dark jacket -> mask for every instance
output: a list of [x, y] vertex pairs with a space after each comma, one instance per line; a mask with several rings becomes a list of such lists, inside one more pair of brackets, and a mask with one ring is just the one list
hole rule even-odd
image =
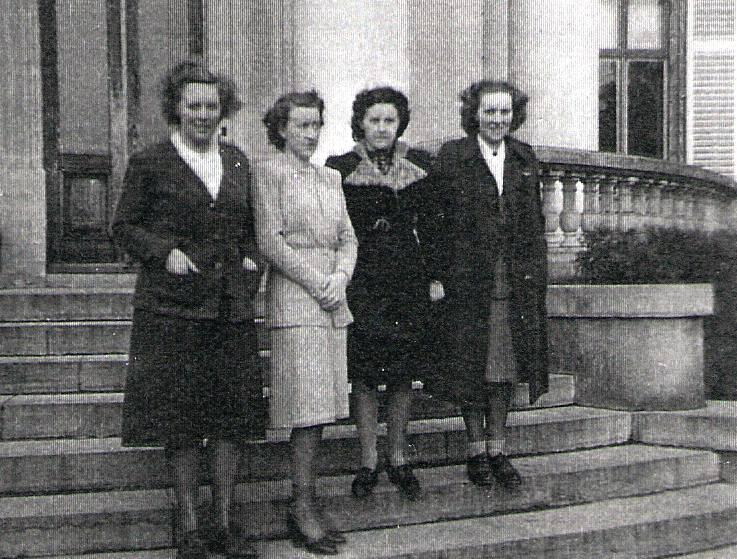
[[531, 146], [507, 137], [503, 191], [503, 216], [495, 181], [482, 156], [477, 140], [474, 136], [448, 142], [441, 147], [431, 179], [434, 203], [432, 213], [422, 216], [419, 228], [430, 276], [442, 282], [446, 293], [442, 308], [439, 350], [445, 377], [451, 379], [458, 403], [470, 402], [484, 394], [483, 381], [489, 337], [488, 317], [495, 280], [494, 276], [495, 264], [500, 255], [506, 260], [509, 288], [509, 316], [518, 375], [521, 381], [530, 383], [530, 401], [536, 401], [548, 388], [547, 326], [546, 321], [547, 251], [539, 190], [538, 163]]
[[[380, 384], [402, 376], [421, 378], [420, 363], [430, 304], [427, 279], [415, 230], [417, 213], [424, 200], [425, 182], [433, 161], [429, 153], [398, 143], [395, 150], [391, 170], [385, 175], [371, 161], [362, 143], [346, 154], [328, 158], [326, 165], [339, 171], [343, 179], [343, 190], [347, 207], [358, 241], [358, 256], [352, 280], [347, 289], [348, 303], [355, 318], [348, 341], [348, 371], [352, 378], [359, 376], [368, 382]], [[406, 366], [407, 361], [413, 363], [412, 369]]]
[[[257, 292], [263, 267], [256, 245], [251, 201], [249, 164], [244, 154], [233, 146], [221, 143], [220, 150], [223, 166], [223, 176], [217, 200], [213, 201], [204, 184], [178, 154], [173, 144], [168, 141], [147, 148], [131, 157], [125, 180], [125, 187], [117, 208], [113, 226], [114, 237], [131, 256], [142, 263], [137, 281], [133, 307], [165, 315], [191, 319], [214, 319], [219, 317], [234, 321], [251, 319], [253, 315], [252, 299]], [[181, 249], [195, 264], [200, 271], [182, 276], [173, 275], [166, 270], [167, 257], [173, 248]], [[259, 272], [245, 272], [241, 262], [246, 255], [259, 265]]]

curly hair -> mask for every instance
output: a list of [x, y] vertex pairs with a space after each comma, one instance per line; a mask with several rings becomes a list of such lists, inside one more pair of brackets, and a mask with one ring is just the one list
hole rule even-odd
[[238, 96], [235, 83], [228, 77], [210, 72], [202, 62], [197, 60], [187, 60], [173, 67], [163, 78], [161, 84], [161, 93], [162, 113], [168, 124], [177, 125], [181, 122], [177, 113], [177, 106], [180, 101], [186, 85], [190, 83], [204, 83], [217, 85], [221, 109], [220, 119], [226, 118], [232, 115], [240, 109], [242, 104]]
[[289, 119], [290, 112], [294, 107], [313, 108], [317, 108], [320, 116], [320, 125], [324, 124], [324, 120], [323, 116], [325, 105], [324, 101], [314, 89], [306, 92], [290, 92], [279, 97], [272, 107], [267, 111], [262, 120], [267, 129], [267, 134], [269, 142], [281, 151], [285, 146], [285, 140], [280, 132], [286, 125]]
[[408, 125], [410, 120], [410, 112], [408, 98], [400, 91], [391, 87], [379, 87], [374, 89], [363, 90], [358, 93], [355, 98], [352, 107], [353, 114], [351, 120], [352, 138], [357, 141], [364, 139], [365, 135], [362, 125], [363, 120], [369, 108], [374, 105], [384, 103], [391, 104], [396, 108], [399, 119], [399, 124], [397, 132], [397, 138], [401, 137]]
[[509, 82], [503, 81], [482, 80], [474, 83], [462, 91], [459, 97], [462, 103], [461, 110], [461, 125], [464, 131], [470, 136], [477, 134], [479, 129], [478, 113], [482, 94], [501, 92], [511, 94], [513, 113], [509, 132], [514, 132], [525, 122], [527, 115], [526, 109], [529, 98], [526, 94]]

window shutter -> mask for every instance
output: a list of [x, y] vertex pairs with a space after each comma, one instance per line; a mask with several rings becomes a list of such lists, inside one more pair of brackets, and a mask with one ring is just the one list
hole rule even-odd
[[737, 44], [737, 13], [735, 0], [690, 0], [689, 5], [687, 113], [688, 117], [688, 162], [735, 178], [737, 173], [737, 142], [735, 126], [737, 121], [737, 88], [735, 82], [737, 62], [736, 52]]

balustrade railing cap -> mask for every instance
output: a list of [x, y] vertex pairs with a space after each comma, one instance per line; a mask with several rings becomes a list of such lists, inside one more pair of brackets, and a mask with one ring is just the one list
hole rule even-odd
[[549, 165], [587, 167], [595, 169], [586, 169], [587, 173], [593, 172], [618, 173], [626, 180], [630, 180], [640, 178], [632, 175], [633, 171], [652, 176], [642, 177], [648, 179], [657, 178], [674, 182], [683, 182], [688, 183], [697, 181], [706, 186], [727, 192], [737, 197], [737, 183], [728, 177], [699, 167], [675, 162], [637, 156], [545, 146], [534, 146], [535, 152], [541, 163]]

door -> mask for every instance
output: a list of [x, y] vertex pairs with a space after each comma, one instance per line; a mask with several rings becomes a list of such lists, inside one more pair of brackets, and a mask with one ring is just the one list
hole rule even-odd
[[124, 256], [113, 244], [109, 231], [129, 155], [141, 146], [166, 136], [167, 128], [159, 110], [158, 85], [167, 68], [185, 58], [202, 54], [202, 0], [39, 0], [42, 49], [44, 112], [44, 162], [47, 178], [47, 259], [49, 272], [81, 272], [126, 271]]

